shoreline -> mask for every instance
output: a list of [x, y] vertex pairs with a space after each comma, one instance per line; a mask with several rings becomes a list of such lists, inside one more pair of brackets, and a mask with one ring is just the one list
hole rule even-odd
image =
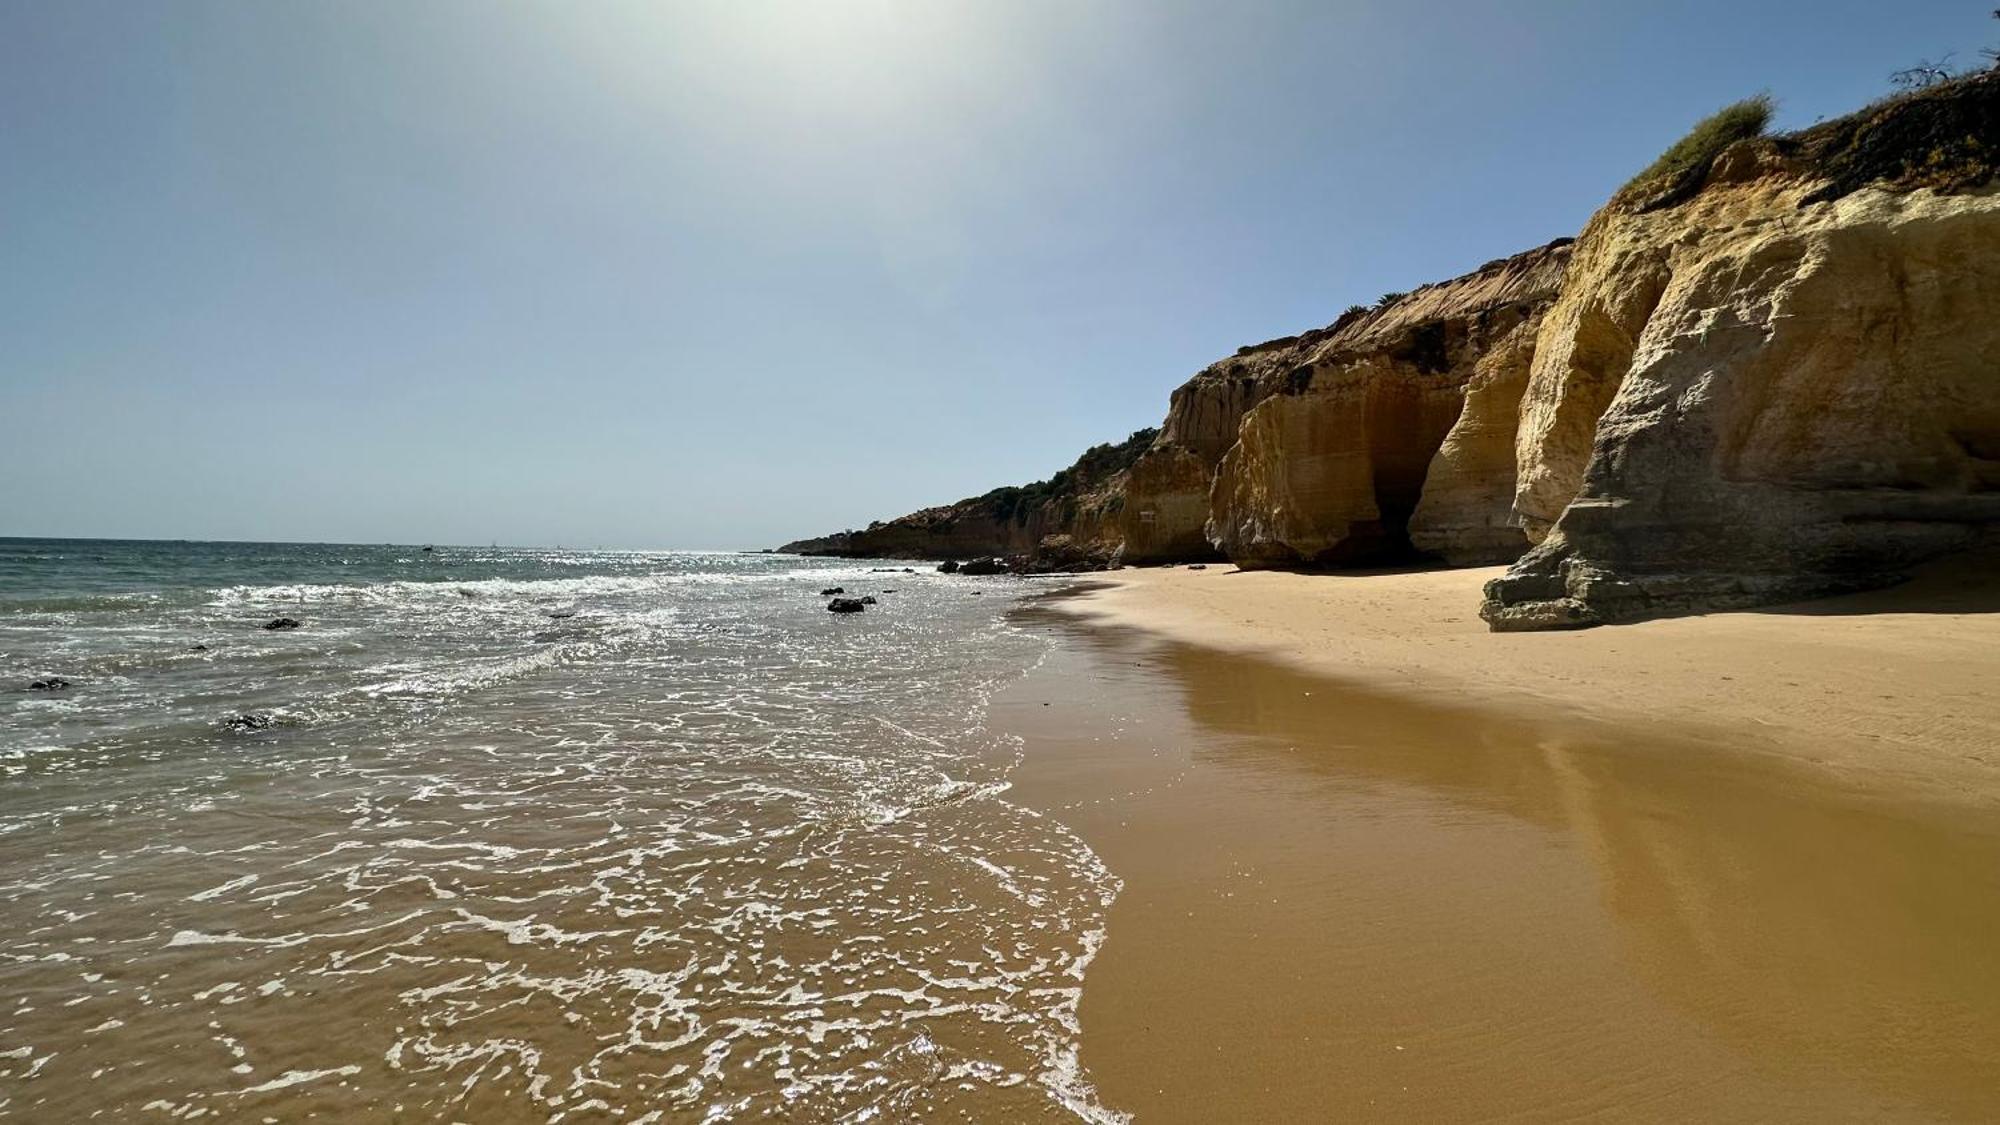
[[1359, 689], [1387, 693], [1427, 707], [1582, 724], [1613, 738], [1636, 731], [1734, 757], [1803, 765], [1833, 781], [1864, 790], [1889, 789], [1990, 809], [2000, 808], [2000, 710], [1992, 694], [2000, 680], [2000, 555], [1974, 555], [1942, 560], [1894, 588], [1787, 606], [1663, 619], [1570, 632], [1491, 633], [1475, 612], [1481, 585], [1504, 567], [1328, 573], [1243, 571], [1234, 567], [1129, 569], [1092, 575], [1039, 602], [1052, 612], [1095, 627], [1120, 628], [1226, 653], [1264, 658]]

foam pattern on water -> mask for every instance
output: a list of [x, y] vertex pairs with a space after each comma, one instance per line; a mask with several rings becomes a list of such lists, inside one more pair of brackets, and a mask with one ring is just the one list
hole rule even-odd
[[[1006, 624], [1007, 585], [757, 557], [625, 555], [520, 559], [480, 552], [453, 577], [334, 581], [236, 582], [15, 599], [0, 609], [10, 675], [62, 673], [77, 686], [55, 698], [8, 693], [0, 728], [0, 1116], [25, 1120], [275, 1118], [579, 1121], [1033, 1119], [1110, 1120], [1076, 1063], [1076, 999], [1118, 883], [1073, 833], [1007, 799], [1019, 746], [984, 727], [989, 696], [1040, 659], [1043, 642]], [[876, 592], [881, 604], [853, 618], [823, 612], [819, 587]], [[218, 722], [236, 713], [270, 714], [275, 724], [246, 734]], [[255, 626], [278, 613], [305, 620], [303, 630], [268, 633]]]

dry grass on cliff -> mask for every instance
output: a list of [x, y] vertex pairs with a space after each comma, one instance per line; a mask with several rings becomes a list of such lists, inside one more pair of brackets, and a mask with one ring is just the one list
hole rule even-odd
[[1691, 131], [1624, 186], [1613, 200], [1636, 210], [1649, 210], [1674, 204], [1698, 192], [1714, 159], [1732, 144], [1764, 134], [1776, 107], [1768, 94], [1761, 94], [1729, 105], [1697, 123]]
[[1815, 173], [1828, 181], [1807, 202], [1837, 199], [1875, 181], [1904, 189], [1928, 188], [1948, 192], [1979, 186], [2000, 175], [2000, 67], [1882, 100], [1855, 113], [1813, 127], [1781, 139], [1783, 149], [1803, 158]]

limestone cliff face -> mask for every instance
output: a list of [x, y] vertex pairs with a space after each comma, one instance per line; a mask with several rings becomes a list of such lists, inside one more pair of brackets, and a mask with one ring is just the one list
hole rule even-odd
[[[1513, 407], [1524, 384], [1537, 326], [1563, 278], [1570, 252], [1566, 239], [1446, 282], [1425, 287], [1370, 315], [1353, 320], [1318, 342], [1244, 417], [1212, 487], [1208, 535], [1231, 559], [1245, 566], [1322, 566], [1431, 553], [1460, 564], [1513, 559], [1528, 543], [1511, 519], [1512, 473], [1511, 447]], [[1480, 410], [1466, 412], [1468, 396], [1477, 396]]]
[[[1938, 106], [1917, 98], [1802, 137], [1746, 142], [1718, 157], [1698, 196], [1651, 213], [1610, 206], [1585, 229], [1563, 294], [1545, 321], [1520, 417], [1517, 506], [1540, 545], [1489, 588], [1482, 614], [1497, 629], [1565, 627], [1700, 609], [1753, 605], [1884, 583], [1913, 562], [1990, 537], [2000, 524], [2000, 191], [1909, 189], [1888, 174], [1862, 183], [1813, 145], [1839, 142], [1836, 156], [1852, 154], [1853, 138], [1937, 131]], [[2000, 128], [2000, 82], [1984, 79], [1947, 92], [1943, 118], [1962, 131]], [[1938, 159], [1889, 150], [1888, 172]]]

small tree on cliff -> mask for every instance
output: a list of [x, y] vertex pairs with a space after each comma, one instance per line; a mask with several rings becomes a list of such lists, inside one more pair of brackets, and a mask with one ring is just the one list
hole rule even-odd
[[1891, 84], [1899, 89], [1908, 91], [1923, 90], [1956, 77], [1956, 72], [1949, 67], [1950, 53], [1934, 61], [1926, 59], [1920, 60], [1914, 66], [1893, 72], [1890, 76]]

